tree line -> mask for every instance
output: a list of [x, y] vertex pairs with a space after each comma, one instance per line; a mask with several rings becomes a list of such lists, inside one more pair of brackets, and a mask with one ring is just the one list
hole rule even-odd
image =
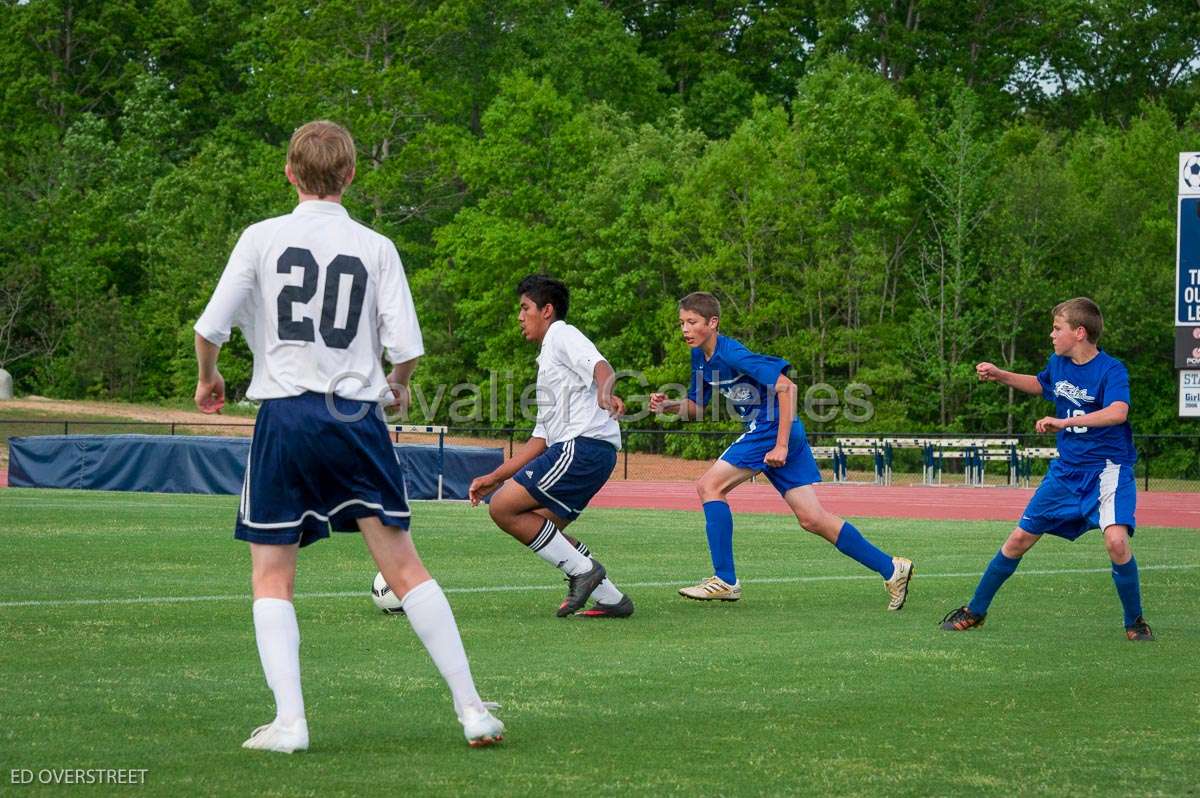
[[[1103, 347], [1129, 364], [1138, 433], [1190, 432], [1177, 418], [1172, 343], [1177, 152], [1200, 147], [1200, 9], [1194, 1], [793, 0], [789, 2], [412, 1], [6, 0], [0, 6], [0, 163], [9, 191], [0, 226], [0, 359], [22, 393], [152, 400], [190, 395], [195, 382], [190, 332], [241, 229], [259, 218], [289, 211], [295, 199], [281, 172], [286, 143], [297, 124], [323, 116], [347, 125], [359, 147], [358, 176], [345, 202], [353, 216], [396, 240], [413, 287], [429, 351], [418, 373], [422, 384], [486, 383], [489, 370], [532, 379], [534, 361], [515, 324], [514, 284], [534, 270], [561, 277], [573, 290], [571, 317], [618, 368], [640, 370], [654, 383], [686, 381], [687, 351], [676, 330], [675, 300], [690, 290], [711, 290], [725, 303], [724, 332], [795, 363], [797, 382], [870, 385], [875, 417], [854, 430], [1026, 432], [1044, 407], [973, 379], [976, 360], [1033, 372], [1046, 362], [1051, 307], [1064, 297], [1090, 295], [1106, 313]], [[223, 371], [235, 395], [249, 383], [249, 353], [237, 338], [224, 354]]]

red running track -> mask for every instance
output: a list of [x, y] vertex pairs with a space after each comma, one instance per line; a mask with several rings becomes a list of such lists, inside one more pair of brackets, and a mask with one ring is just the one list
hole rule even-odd
[[[1032, 489], [1008, 488], [975, 488], [951, 486], [892, 486], [819, 484], [815, 488], [824, 508], [840, 516], [948, 520], [983, 520], [1016, 521], [1032, 494]], [[680, 481], [664, 482], [610, 481], [591, 502], [590, 506], [624, 508], [700, 510], [701, 505], [692, 482]], [[1137, 514], [1139, 523], [1148, 526], [1177, 527], [1200, 529], [1200, 495], [1187, 493], [1139, 492]], [[730, 494], [731, 509], [747, 512], [788, 513], [788, 508], [775, 490], [767, 484], [744, 484]], [[0, 487], [7, 486], [7, 472], [0, 469]]]
[[[838, 516], [947, 520], [991, 520], [1016, 522], [1033, 493], [1032, 489], [994, 487], [841, 485], [825, 483], [814, 486], [823, 506]], [[610, 481], [591, 502], [589, 506], [654, 509], [701, 510], [701, 505], [693, 482]], [[1137, 521], [1146, 526], [1200, 528], [1200, 495], [1187, 493], [1139, 492], [1137, 498]], [[778, 513], [790, 512], [778, 493], [768, 484], [743, 484], [730, 494], [730, 505], [734, 511]]]

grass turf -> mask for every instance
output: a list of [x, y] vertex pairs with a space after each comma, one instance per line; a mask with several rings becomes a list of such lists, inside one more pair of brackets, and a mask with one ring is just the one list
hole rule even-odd
[[[907, 608], [888, 614], [879, 580], [782, 517], [744, 514], [736, 519], [743, 602], [717, 605], [684, 601], [672, 589], [709, 573], [699, 513], [591, 510], [573, 527], [638, 603], [628, 621], [554, 618], [564, 586], [544, 563], [491, 526], [483, 509], [418, 502], [413, 530], [426, 563], [450, 595], [482, 695], [502, 702], [508, 738], [496, 749], [468, 750], [439, 677], [403, 617], [378, 614], [367, 595], [375, 569], [357, 536], [337, 535], [302, 552], [297, 584], [304, 684], [313, 750], [291, 757], [243, 751], [238, 744], [273, 711], [258, 663], [248, 605], [248, 549], [230, 538], [237, 498], [13, 490], [0, 492], [0, 792], [9, 791], [12, 768], [146, 768], [147, 794], [328, 795], [400, 790], [419, 795], [629, 794], [1198, 795], [1200, 617], [1200, 534], [1192, 530], [1142, 529], [1135, 538], [1148, 616], [1160, 638], [1154, 645], [1126, 642], [1100, 536], [1042, 542], [1000, 593], [984, 629], [957, 635], [936, 630], [942, 614], [965, 601], [1009, 524], [863, 520], [863, 533], [887, 550], [913, 557], [918, 569]], [[84, 786], [80, 794], [108, 794], [121, 787]], [[34, 784], [21, 792], [35, 794], [64, 789]]]

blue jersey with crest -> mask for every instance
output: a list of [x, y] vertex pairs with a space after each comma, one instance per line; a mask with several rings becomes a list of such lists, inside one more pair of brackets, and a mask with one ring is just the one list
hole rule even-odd
[[[1056, 403], [1056, 417], [1065, 419], [1101, 410], [1118, 401], [1130, 404], [1129, 378], [1126, 367], [1117, 359], [1100, 350], [1094, 358], [1082, 365], [1075, 364], [1070, 358], [1052, 354], [1045, 369], [1037, 375], [1044, 397]], [[1133, 445], [1131, 426], [1127, 421], [1118, 425], [1103, 427], [1067, 427], [1057, 433], [1057, 445], [1062, 464], [1069, 467], [1083, 468], [1104, 467], [1108, 461], [1129, 466], [1136, 462], [1136, 451]]]
[[768, 423], [777, 423], [779, 419], [778, 397], [773, 389], [779, 376], [788, 372], [792, 366], [786, 360], [752, 352], [736, 340], [718, 334], [716, 347], [711, 358], [707, 359], [699, 346], [692, 350], [692, 372], [687, 397], [700, 406], [707, 405], [714, 390], [728, 400], [744, 423], [758, 427]]

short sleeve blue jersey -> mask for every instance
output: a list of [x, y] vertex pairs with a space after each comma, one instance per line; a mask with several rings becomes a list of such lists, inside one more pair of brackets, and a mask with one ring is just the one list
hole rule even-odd
[[711, 358], [706, 359], [700, 347], [692, 350], [692, 370], [687, 397], [701, 407], [708, 404], [714, 390], [728, 400], [743, 422], [760, 427], [767, 423], [777, 423], [779, 418], [778, 397], [773, 389], [778, 377], [791, 369], [791, 364], [784, 359], [752, 352], [736, 340], [718, 334], [716, 347]]
[[[1130, 404], [1129, 378], [1125, 364], [1101, 350], [1094, 358], [1082, 365], [1076, 364], [1069, 358], [1051, 354], [1045, 369], [1037, 375], [1044, 398], [1056, 402], [1056, 417], [1066, 419], [1104, 409], [1118, 401]], [[1102, 427], [1066, 427], [1057, 434], [1057, 446], [1064, 466], [1083, 468], [1104, 467], [1108, 461], [1129, 466], [1136, 462], [1136, 451], [1133, 445], [1131, 425], [1127, 421], [1118, 425]]]

